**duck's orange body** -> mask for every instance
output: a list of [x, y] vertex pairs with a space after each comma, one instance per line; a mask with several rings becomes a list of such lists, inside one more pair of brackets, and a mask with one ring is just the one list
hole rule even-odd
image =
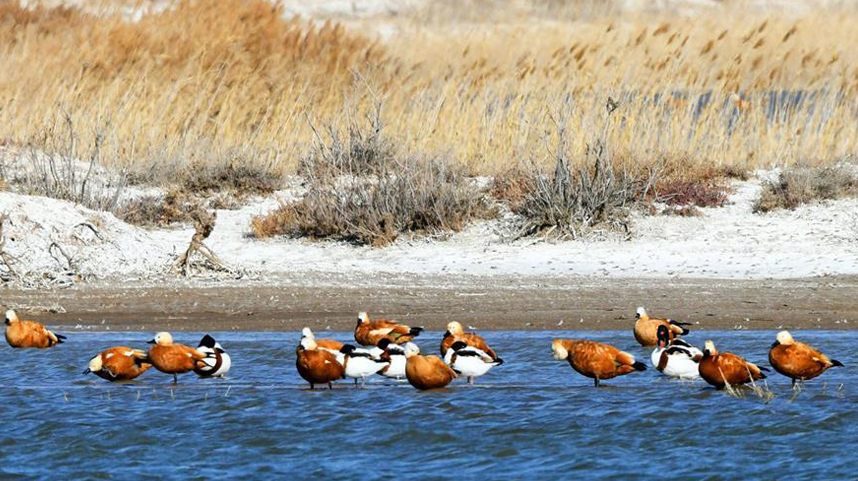
[[412, 340], [419, 335], [423, 328], [421, 327], [412, 327], [400, 324], [387, 320], [382, 319], [378, 320], [371, 320], [369, 316], [366, 312], [361, 312], [358, 317], [358, 321], [354, 333], [355, 340], [362, 345], [367, 346], [376, 346], [380, 340], [386, 338], [391, 342], [398, 344], [403, 344]]
[[646, 369], [645, 365], [636, 361], [631, 354], [621, 351], [613, 346], [592, 341], [582, 340], [555, 339], [551, 345], [555, 360], [567, 360], [572, 368], [581, 375], [594, 379], [594, 385], [599, 386], [599, 380], [608, 379], [638, 371], [642, 371]]
[[489, 347], [482, 337], [475, 333], [471, 332], [465, 332], [459, 322], [454, 321], [447, 324], [447, 330], [441, 342], [440, 349], [442, 356], [445, 356], [447, 352], [455, 342], [459, 341], [463, 342], [467, 345], [481, 350], [490, 356], [493, 361], [501, 361], [493, 349]]
[[90, 362], [88, 371], [108, 381], [126, 381], [135, 379], [153, 366], [148, 361], [147, 356], [144, 351], [123, 346], [116, 346], [108, 349], [99, 354], [94, 358]]
[[65, 340], [64, 336], [58, 335], [48, 329], [41, 323], [34, 321], [23, 321], [19, 320], [17, 315], [14, 311], [8, 310], [5, 316], [5, 337], [9, 345], [14, 348], [49, 348], [61, 343]]
[[206, 355], [191, 347], [186, 345], [173, 343], [172, 336], [166, 332], [159, 332], [150, 343], [154, 345], [148, 350], [148, 359], [155, 368], [160, 371], [174, 376], [174, 382], [177, 382], [177, 374], [183, 374], [198, 369], [204, 369], [207, 365], [202, 361]]
[[723, 389], [726, 384], [735, 386], [766, 378], [760, 367], [747, 361], [741, 357], [729, 352], [719, 353], [714, 347], [713, 341], [706, 341], [703, 358], [699, 364], [699, 371], [701, 378], [718, 389]]
[[412, 386], [419, 390], [439, 389], [445, 387], [457, 377], [456, 373], [439, 358], [436, 356], [423, 356], [419, 355], [419, 348], [411, 342], [405, 345], [406, 364], [405, 369], [406, 378]]
[[828, 369], [837, 366], [844, 366], [838, 360], [832, 360], [827, 356], [806, 343], [795, 341], [787, 331], [782, 331], [777, 337], [769, 352], [769, 361], [773, 368], [779, 373], [792, 379], [794, 385], [798, 381], [802, 381], [812, 379], [820, 375]]
[[665, 326], [668, 331], [668, 340], [671, 341], [677, 337], [689, 333], [688, 329], [681, 326], [689, 324], [676, 322], [669, 319], [656, 319], [650, 318], [646, 311], [641, 307], [636, 311], [636, 320], [633, 331], [635, 339], [643, 346], [656, 346], [658, 343], [658, 330], [659, 326]]
[[312, 389], [318, 384], [327, 384], [332, 388], [331, 382], [344, 377], [345, 371], [345, 367], [337, 361], [335, 355], [330, 352], [318, 349], [315, 340], [311, 338], [305, 338], [301, 342], [296, 351], [296, 367], [299, 374], [305, 380], [310, 383]]

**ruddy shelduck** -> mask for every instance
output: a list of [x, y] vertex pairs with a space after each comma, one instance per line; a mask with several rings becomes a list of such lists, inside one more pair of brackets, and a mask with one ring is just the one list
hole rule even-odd
[[456, 373], [437, 356], [422, 356], [417, 345], [409, 342], [405, 345], [406, 365], [406, 376], [410, 384], [419, 390], [439, 389], [445, 387], [457, 377]]
[[332, 353], [336, 357], [338, 362], [342, 364], [344, 363], [344, 355], [340, 352], [344, 344], [338, 341], [330, 339], [317, 339], [312, 331], [309, 327], [304, 327], [302, 331], [302, 339], [307, 338], [313, 339], [318, 349]]
[[198, 369], [204, 369], [208, 366], [204, 361], [207, 357], [211, 357], [187, 345], [179, 344], [174, 343], [171, 333], [166, 332], [159, 332], [147, 343], [152, 344], [148, 352], [148, 357], [150, 361], [156, 369], [167, 374], [172, 374], [174, 379], [174, 385], [178, 382], [177, 374], [183, 374]]
[[412, 327], [400, 324], [387, 320], [371, 320], [367, 312], [360, 312], [358, 316], [357, 324], [354, 332], [355, 340], [362, 345], [367, 346], [376, 346], [381, 339], [386, 338], [396, 344], [403, 344], [411, 341], [420, 334], [423, 329], [422, 327]]
[[792, 379], [792, 386], [796, 385], [797, 381], [804, 381], [817, 377], [831, 367], [840, 367], [844, 365], [839, 361], [830, 359], [829, 357], [805, 343], [795, 341], [788, 331], [782, 331], [777, 334], [776, 339], [769, 352], [769, 360], [772, 367], [779, 373]]
[[678, 336], [688, 334], [689, 330], [683, 327], [691, 324], [687, 323], [683, 323], [668, 319], [651, 319], [643, 307], [638, 307], [635, 316], [636, 319], [633, 331], [635, 338], [641, 345], [646, 347], [657, 345], [658, 341], [657, 332], [659, 326], [665, 326], [668, 330], [669, 340], [672, 340]]
[[767, 378], [762, 371], [767, 369], [761, 368], [737, 355], [728, 352], [719, 353], [711, 340], [707, 340], [704, 345], [703, 358], [699, 364], [699, 374], [706, 382], [720, 390], [724, 389], [725, 385], [735, 386]]
[[45, 328], [44, 324], [34, 321], [20, 321], [14, 310], [6, 310], [5, 317], [5, 336], [8, 344], [14, 348], [48, 348], [64, 342], [67, 337], [55, 333]]
[[661, 324], [658, 328], [658, 344], [651, 354], [651, 360], [654, 368], [666, 376], [684, 379], [699, 379], [699, 363], [703, 356], [700, 350], [679, 338], [670, 341], [667, 327]]
[[201, 377], [207, 378], [212, 377], [224, 378], [231, 368], [231, 357], [214, 338], [207, 334], [200, 340], [197, 350], [207, 356], [202, 361], [206, 366], [197, 368], [193, 371]]
[[148, 360], [146, 352], [141, 350], [123, 346], [116, 346], [108, 349], [98, 354], [89, 361], [88, 368], [82, 373], [85, 375], [90, 373], [109, 381], [128, 381], [136, 378], [153, 366]]
[[483, 352], [491, 357], [492, 360], [498, 363], [497, 365], [502, 364], [503, 360], [499, 358], [497, 354], [487, 345], [482, 337], [475, 333], [471, 332], [465, 332], [461, 324], [455, 320], [447, 324], [447, 329], [442, 340], [440, 348], [442, 356], [446, 356], [448, 351], [455, 342], [460, 341]]
[[314, 338], [308, 337], [304, 337], [300, 342], [296, 350], [296, 367], [300, 376], [310, 383], [310, 388], [314, 389], [316, 384], [328, 384], [329, 389], [332, 389], [332, 381], [344, 378], [345, 374], [344, 365], [337, 361], [336, 357], [330, 352], [319, 349]]
[[557, 360], [566, 360], [575, 371], [584, 376], [594, 379], [594, 385], [598, 387], [601, 379], [608, 379], [638, 371], [646, 371], [646, 366], [640, 362], [636, 362], [634, 356], [626, 352], [621, 351], [613, 346], [592, 341], [584, 340], [554, 339], [552, 345], [553, 356]]
[[359, 378], [361, 381], [361, 388], [365, 387], [367, 377], [378, 373], [389, 366], [390, 362], [374, 358], [368, 350], [355, 348], [356, 346], [349, 344], [345, 344], [341, 350], [344, 356], [344, 372], [346, 377], [355, 379], [355, 386]]
[[469, 384], [474, 384], [474, 379], [485, 374], [493, 367], [502, 364], [502, 361], [493, 359], [489, 354], [478, 348], [471, 346], [460, 340], [453, 343], [447, 351], [444, 360], [458, 375], [462, 375], [466, 377]]

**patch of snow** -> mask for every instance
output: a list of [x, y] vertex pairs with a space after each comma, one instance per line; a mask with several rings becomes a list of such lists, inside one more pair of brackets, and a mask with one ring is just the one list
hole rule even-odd
[[[219, 210], [215, 231], [205, 242], [228, 266], [257, 273], [257, 278], [299, 282], [310, 275], [336, 283], [373, 283], [373, 276], [517, 276], [524, 280], [568, 276], [634, 278], [788, 279], [828, 275], [858, 275], [858, 199], [845, 199], [760, 215], [752, 213], [752, 206], [762, 187], [759, 180], [735, 183], [727, 206], [702, 209], [702, 216], [692, 217], [634, 215], [632, 220], [634, 236], [630, 241], [614, 240], [552, 242], [531, 238], [510, 242], [504, 240], [512, 213], [499, 220], [478, 222], [459, 233], [426, 238], [402, 238], [387, 248], [358, 247], [338, 242], [282, 238], [259, 240], [250, 236], [250, 220], [302, 195], [298, 184], [263, 198], [256, 198], [239, 210]], [[192, 228], [147, 230], [126, 224], [110, 214], [92, 211], [65, 201], [0, 192], [0, 211], [9, 213], [11, 221], [4, 226], [5, 250], [18, 260], [14, 265], [18, 273], [33, 278], [56, 277], [57, 272], [72, 271], [84, 278], [180, 279], [168, 273], [178, 254], [186, 248], [193, 232]], [[65, 255], [51, 248], [52, 242], [60, 246], [74, 265], [70, 267]], [[96, 226], [97, 236], [86, 224]]]
[[634, 238], [629, 241], [616, 240], [549, 242], [527, 239], [511, 242], [503, 241], [501, 221], [480, 222], [445, 239], [400, 240], [386, 248], [356, 247], [342, 243], [287, 239], [258, 240], [247, 236], [249, 216], [263, 214], [272, 204], [266, 201], [231, 213], [219, 213], [219, 222], [208, 243], [229, 264], [268, 273], [324, 272], [359, 279], [375, 273], [433, 275], [601, 276], [635, 278], [670, 277], [744, 279], [784, 278], [858, 274], [858, 230], [854, 227], [858, 214], [858, 200], [850, 199], [800, 207], [793, 211], [779, 211], [763, 215], [752, 214], [752, 207], [761, 190], [760, 181], [737, 182], [727, 205], [719, 208], [704, 208], [700, 217], [636, 216], [633, 221]]
[[27, 279], [59, 279], [64, 273], [76, 278], [98, 278], [140, 275], [152, 275], [165, 269], [176, 247], [158, 233], [151, 233], [122, 222], [109, 213], [93, 211], [66, 201], [4, 192], [0, 196], [0, 212], [8, 213], [9, 217], [3, 228], [4, 249], [14, 260], [12, 267], [18, 275]]

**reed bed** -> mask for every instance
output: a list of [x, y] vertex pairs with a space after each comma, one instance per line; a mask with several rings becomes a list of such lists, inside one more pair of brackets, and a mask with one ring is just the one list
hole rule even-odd
[[[388, 21], [394, 28], [382, 41], [369, 29], [285, 18], [282, 8], [261, 0], [183, 1], [131, 21], [121, 15], [77, 9], [21, 8], [11, 1], [0, 5], [0, 138], [11, 144], [47, 145], [65, 133], [48, 128], [62, 108], [71, 117], [80, 145], [94, 145], [99, 132], [104, 162], [132, 173], [182, 172], [231, 155], [248, 165], [280, 174], [295, 171], [315, 140], [311, 124], [348, 127], [347, 111], [368, 111], [383, 100], [387, 135], [404, 153], [450, 157], [474, 174], [497, 174], [524, 160], [552, 162], [551, 146], [559, 141], [551, 119], [564, 118], [572, 160], [586, 162], [587, 144], [605, 128], [603, 111], [609, 96], [617, 105], [605, 139], [614, 157], [638, 169], [659, 165], [665, 178], [711, 177], [727, 168], [741, 171], [800, 162], [824, 166], [855, 151], [858, 135], [858, 50], [857, 10], [850, 7], [788, 11], [761, 10], [730, 2], [704, 14], [632, 13], [559, 2], [536, 2], [520, 15], [501, 15], [481, 1], [465, 9], [446, 1]], [[168, 183], [173, 174], [149, 179]]]

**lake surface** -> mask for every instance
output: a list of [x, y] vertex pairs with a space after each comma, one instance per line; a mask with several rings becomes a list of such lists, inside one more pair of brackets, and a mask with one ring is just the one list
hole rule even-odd
[[[134, 382], [120, 385], [81, 374], [94, 353], [116, 344], [145, 348], [153, 333], [70, 332], [68, 343], [47, 351], [0, 349], [0, 394], [3, 402], [0, 441], [0, 478], [7, 479], [233, 478], [243, 475], [253, 479], [560, 479], [815, 479], [855, 479], [858, 475], [858, 458], [853, 453], [857, 440], [855, 331], [794, 331], [795, 338], [812, 343], [848, 367], [828, 371], [794, 396], [788, 379], [772, 372], [767, 383], [777, 397], [767, 402], [747, 390], [741, 400], [709, 388], [702, 382], [674, 382], [651, 370], [605, 381], [600, 389], [551, 356], [550, 342], [553, 337], [586, 338], [610, 343], [634, 353], [649, 366], [649, 352], [636, 346], [630, 330], [619, 332], [498, 331], [485, 333], [487, 340], [508, 363], [492, 370], [471, 388], [460, 379], [443, 391], [418, 392], [405, 383], [374, 377], [363, 391], [342, 380], [335, 390], [310, 391], [296, 372], [294, 350], [300, 333], [213, 333], [234, 359], [228, 380], [200, 379], [192, 374], [181, 376], [177, 387], [170, 377], [152, 369]], [[693, 333], [686, 339], [698, 345], [711, 337], [721, 351], [732, 351], [764, 366], [775, 331], [710, 331]], [[442, 333], [428, 332], [419, 337], [423, 353], [436, 354]], [[177, 332], [176, 341], [195, 345], [201, 335]], [[321, 338], [351, 339], [351, 333], [316, 333]]]

